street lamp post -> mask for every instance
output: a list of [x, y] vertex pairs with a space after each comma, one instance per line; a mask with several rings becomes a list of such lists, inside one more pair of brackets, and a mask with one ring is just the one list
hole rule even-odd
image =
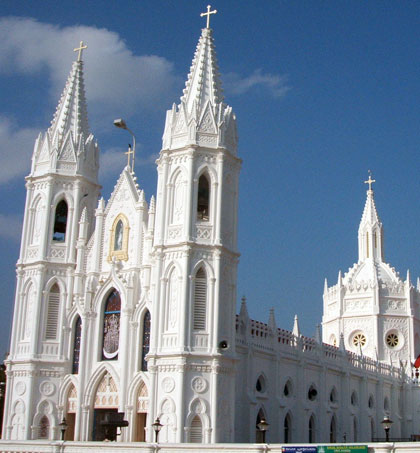
[[132, 166], [131, 170], [134, 171], [135, 156], [136, 144], [136, 139], [134, 134], [127, 126], [125, 121], [121, 118], [114, 120], [114, 125], [119, 128], [125, 129], [126, 130], [132, 135], [133, 141], [133, 147], [132, 151], [130, 146], [129, 148], [128, 155], [129, 159], [131, 153], [133, 157], [132, 160]]
[[152, 425], [153, 428], [155, 432], [155, 442], [158, 443], [158, 436], [161, 429], [163, 425], [160, 422], [159, 416]]
[[257, 427], [262, 434], [262, 443], [266, 443], [266, 431], [268, 430], [269, 426], [269, 425], [264, 418], [257, 424]]
[[389, 419], [389, 417], [387, 414], [382, 421], [381, 423], [385, 431], [386, 438], [386, 442], [389, 442], [389, 433], [391, 426], [393, 423], [393, 421]]
[[63, 418], [60, 424], [59, 424], [61, 432], [61, 440], [64, 440], [66, 429], [67, 431], [68, 425], [66, 421], [65, 417], [63, 417]]

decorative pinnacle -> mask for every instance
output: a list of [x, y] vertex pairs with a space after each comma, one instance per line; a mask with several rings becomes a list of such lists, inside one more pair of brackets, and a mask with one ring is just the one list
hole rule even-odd
[[374, 183], [377, 181], [371, 178], [372, 174], [371, 175], [371, 170], [368, 170], [369, 177], [367, 181], [364, 181], [365, 184], [369, 184], [369, 191], [372, 191], [372, 183]]
[[217, 10], [209, 11], [211, 10], [211, 6], [209, 4], [207, 7], [207, 11], [206, 13], [202, 13], [201, 12], [200, 17], [207, 16], [206, 27], [208, 30], [210, 27], [210, 15], [212, 14], [216, 14], [217, 12]]
[[88, 46], [86, 44], [84, 47], [83, 42], [84, 41], [80, 41], [79, 48], [76, 48], [75, 47], [74, 52], [80, 52], [78, 53], [78, 57], [77, 61], [79, 62], [82, 61], [82, 54], [83, 50], [88, 48]]

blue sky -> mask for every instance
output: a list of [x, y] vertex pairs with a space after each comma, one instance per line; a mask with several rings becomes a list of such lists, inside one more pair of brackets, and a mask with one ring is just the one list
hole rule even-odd
[[[368, 168], [373, 171], [376, 204], [385, 230], [385, 258], [405, 277], [408, 267], [414, 280], [420, 273], [419, 199], [420, 91], [420, 3], [416, 1], [250, 1], [219, 0], [212, 5], [219, 13], [211, 18], [226, 100], [238, 116], [239, 154], [243, 160], [240, 182], [239, 245], [241, 255], [238, 279], [238, 299], [245, 293], [250, 316], [266, 322], [269, 308], [274, 307], [278, 326], [289, 329], [297, 312], [304, 335], [312, 336], [321, 319], [324, 278], [335, 284], [339, 268], [345, 272], [357, 259], [357, 231], [365, 200]], [[29, 172], [32, 149], [37, 134], [48, 127], [75, 55], [72, 51], [82, 39], [90, 46], [84, 54], [89, 117], [92, 131], [98, 139], [102, 154], [101, 185], [107, 199], [126, 160], [124, 153], [130, 136], [112, 126], [113, 118], [124, 117], [137, 136], [139, 149], [136, 174], [149, 199], [156, 187], [155, 158], [160, 149], [166, 109], [179, 100], [204, 20], [198, 17], [208, 4], [191, 0], [163, 1], [42, 1], [2, 0], [0, 11], [0, 247], [1, 284], [0, 354], [8, 349], [21, 223], [25, 198], [24, 177]]]

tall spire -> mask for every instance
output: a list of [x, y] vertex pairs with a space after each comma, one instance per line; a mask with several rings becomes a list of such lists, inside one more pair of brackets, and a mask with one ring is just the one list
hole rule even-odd
[[[218, 68], [212, 29], [208, 26], [202, 30], [179, 105], [173, 105], [172, 109], [167, 112], [163, 142], [163, 149], [177, 149], [187, 146], [195, 145], [213, 148], [223, 147], [232, 154], [236, 155], [237, 142], [236, 117], [231, 107], [224, 103], [223, 91]], [[214, 13], [208, 7], [208, 15]], [[208, 17], [207, 13], [203, 13]]]
[[188, 113], [191, 113], [194, 103], [199, 111], [208, 100], [214, 105], [223, 101], [223, 97], [219, 72], [218, 71], [217, 58], [216, 56], [212, 29], [208, 28], [203, 28], [192, 63], [181, 99], [186, 105]]
[[74, 50], [79, 52], [78, 59], [73, 62], [72, 68], [64, 89], [50, 127], [48, 131], [51, 138], [52, 143], [56, 143], [59, 146], [62, 141], [70, 131], [74, 141], [78, 141], [79, 134], [82, 134], [85, 139], [89, 136], [89, 129], [83, 72], [83, 62], [81, 59], [81, 52], [85, 47], [82, 41], [80, 47]]
[[369, 170], [369, 178], [365, 183], [369, 185], [367, 192], [367, 197], [359, 228], [359, 260], [363, 261], [368, 258], [372, 258], [376, 261], [383, 261], [382, 238], [382, 224], [380, 221], [376, 208], [374, 198], [374, 193], [372, 187], [372, 183], [377, 182], [371, 178], [371, 174]]

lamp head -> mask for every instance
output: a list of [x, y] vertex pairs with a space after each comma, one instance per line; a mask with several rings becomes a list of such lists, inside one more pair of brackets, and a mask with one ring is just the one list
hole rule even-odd
[[392, 424], [393, 424], [393, 421], [389, 419], [389, 416], [385, 416], [383, 420], [381, 422], [382, 425], [385, 430], [389, 430], [390, 429]]
[[263, 418], [257, 426], [260, 431], [267, 431], [270, 425], [267, 422], [264, 418]]
[[115, 119], [114, 122], [113, 122], [116, 127], [124, 129], [128, 129], [127, 128], [125, 121], [121, 118], [117, 119]]

